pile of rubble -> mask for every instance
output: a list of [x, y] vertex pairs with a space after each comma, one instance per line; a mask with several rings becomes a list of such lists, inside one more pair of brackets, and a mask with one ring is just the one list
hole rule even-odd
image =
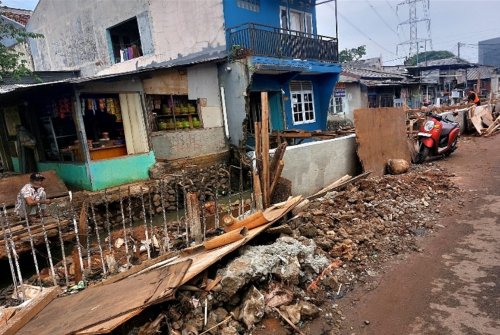
[[[433, 231], [438, 223], [436, 219], [440, 214], [440, 204], [447, 199], [456, 198], [459, 191], [452, 184], [447, 173], [433, 164], [414, 167], [408, 174], [360, 180], [341, 191], [329, 193], [294, 210], [295, 216], [282, 225], [268, 230], [267, 238], [274, 242], [264, 245], [248, 246], [240, 250], [240, 256], [221, 266], [217, 273], [218, 284], [209, 292], [203, 289], [195, 290], [191, 287], [178, 292], [177, 301], [164, 314], [165, 321], [169, 326], [172, 334], [199, 334], [210, 329], [207, 334], [249, 334], [253, 329], [263, 327], [260, 321], [265, 317], [280, 318], [298, 333], [306, 321], [321, 314], [325, 322], [338, 323], [341, 312], [335, 309], [335, 301], [354, 288], [358, 282], [364, 283], [368, 277], [376, 276], [380, 266], [392, 256], [409, 251], [418, 251], [417, 238]], [[279, 232], [280, 238], [272, 239]]]

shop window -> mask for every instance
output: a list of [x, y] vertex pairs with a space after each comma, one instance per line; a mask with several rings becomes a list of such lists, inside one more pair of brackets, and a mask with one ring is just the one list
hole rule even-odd
[[112, 49], [112, 55], [114, 63], [118, 63], [139, 57], [143, 55], [142, 46], [137, 20], [135, 17], [131, 19], [108, 29], [108, 33], [110, 38]]
[[316, 122], [315, 117], [314, 100], [312, 83], [308, 81], [291, 81], [290, 87], [292, 102], [293, 124], [296, 125], [301, 124], [312, 123]]
[[43, 149], [45, 161], [83, 161], [82, 155], [80, 154], [75, 125], [73, 117], [74, 101], [71, 97], [63, 97], [47, 103], [43, 106], [39, 120], [39, 126], [41, 145]]
[[202, 120], [200, 117], [199, 108], [196, 100], [189, 100], [187, 95], [148, 95], [147, 98], [148, 109], [150, 112], [152, 123], [153, 131], [164, 131], [187, 130], [197, 129], [203, 127]]
[[125, 143], [125, 136], [120, 99], [117, 94], [106, 94], [104, 95], [81, 95], [81, 102], [84, 125], [87, 138], [90, 156], [91, 160], [96, 160], [116, 157], [126, 155], [127, 151]]
[[343, 104], [343, 97], [338, 97], [332, 96], [331, 101], [330, 99], [329, 112], [331, 114], [342, 114], [344, 113]]

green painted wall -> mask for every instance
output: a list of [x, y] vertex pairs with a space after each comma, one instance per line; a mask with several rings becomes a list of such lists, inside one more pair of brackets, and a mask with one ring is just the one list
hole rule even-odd
[[85, 165], [82, 163], [70, 163], [48, 162], [39, 162], [37, 165], [39, 171], [55, 170], [57, 174], [64, 182], [69, 188], [74, 189], [80, 189], [91, 190], [91, 184], [89, 179], [86, 173]]
[[149, 179], [149, 169], [155, 162], [155, 157], [153, 151], [143, 154], [139, 154], [110, 159], [95, 161], [91, 161], [90, 167], [92, 178], [92, 191], [101, 190], [110, 187], [116, 186], [141, 180], [145, 180]]
[[16, 157], [11, 157], [12, 162], [13, 166], [14, 172], [20, 172], [20, 170], [19, 159]]

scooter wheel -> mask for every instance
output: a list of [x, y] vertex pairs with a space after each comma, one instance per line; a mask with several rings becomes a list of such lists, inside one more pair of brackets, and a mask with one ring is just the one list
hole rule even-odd
[[430, 149], [424, 145], [421, 145], [419, 152], [416, 155], [414, 161], [415, 164], [419, 164], [423, 163], [426, 159], [430, 151]]
[[449, 151], [444, 154], [445, 157], [448, 157], [456, 150], [457, 146], [458, 139], [459, 138], [455, 139]]

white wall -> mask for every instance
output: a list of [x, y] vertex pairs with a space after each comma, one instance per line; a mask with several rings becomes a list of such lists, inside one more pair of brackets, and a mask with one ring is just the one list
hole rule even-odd
[[292, 194], [307, 196], [313, 194], [334, 181], [347, 174], [354, 176], [358, 169], [358, 160], [356, 152], [356, 147], [355, 134], [344, 137], [330, 140], [314, 142], [288, 147], [284, 157], [285, 164], [282, 176], [288, 179], [292, 182]]
[[[97, 74], [104, 74], [130, 72], [142, 67], [199, 53], [225, 49], [225, 39], [222, 0], [201, 1], [195, 0], [79, 0], [40, 0], [38, 5], [27, 27], [29, 31], [44, 34], [44, 38], [30, 41], [30, 45], [36, 70], [81, 70], [83, 76], [91, 76]], [[107, 29], [134, 17], [137, 17], [143, 48], [151, 50], [151, 54], [116, 64], [111, 61]]]

